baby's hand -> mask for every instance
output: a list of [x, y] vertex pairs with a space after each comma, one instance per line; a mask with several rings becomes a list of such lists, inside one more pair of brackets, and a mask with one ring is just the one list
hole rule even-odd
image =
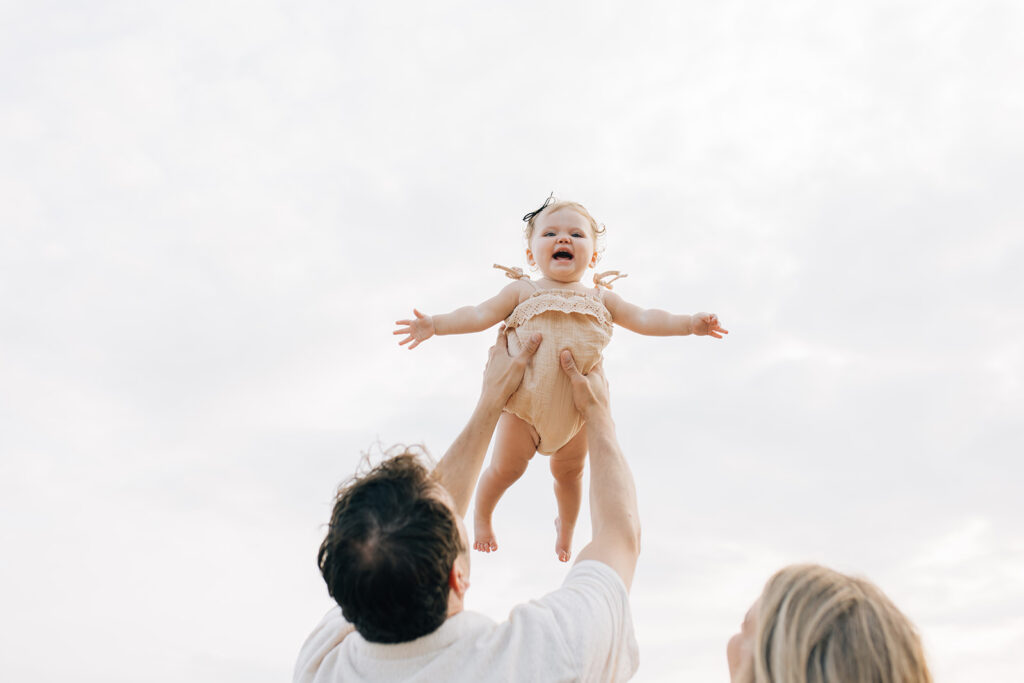
[[692, 316], [692, 332], [696, 335], [709, 335], [715, 338], [721, 339], [723, 334], [728, 334], [728, 330], [723, 329], [720, 325], [716, 314], [703, 313], [697, 313]]
[[404, 345], [412, 341], [412, 344], [407, 348], [413, 349], [421, 343], [435, 334], [434, 326], [432, 317], [423, 314], [414, 308], [415, 319], [407, 319], [399, 320], [394, 324], [403, 326], [393, 332], [394, 336], [404, 334], [409, 335], [398, 343]]

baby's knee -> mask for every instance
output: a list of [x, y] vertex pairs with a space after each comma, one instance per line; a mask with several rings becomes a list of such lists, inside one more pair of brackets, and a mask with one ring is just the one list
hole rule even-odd
[[584, 468], [584, 463], [583, 459], [568, 461], [560, 461], [552, 458], [551, 463], [551, 472], [555, 479], [560, 482], [570, 482], [574, 483], [582, 480]]
[[491, 468], [495, 474], [504, 479], [516, 479], [522, 475], [528, 467], [532, 454], [527, 457], [517, 454], [513, 456], [505, 454], [502, 456], [495, 457], [492, 461]]

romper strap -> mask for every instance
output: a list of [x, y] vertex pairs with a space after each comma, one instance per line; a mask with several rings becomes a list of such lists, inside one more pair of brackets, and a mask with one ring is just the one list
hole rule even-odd
[[515, 280], [531, 280], [530, 276], [525, 274], [521, 268], [515, 267], [507, 267], [497, 264], [493, 264], [494, 268], [505, 271], [506, 277]]
[[603, 287], [610, 290], [613, 289], [611, 283], [618, 279], [627, 277], [628, 275], [616, 270], [612, 270], [594, 274], [593, 279], [596, 288]]

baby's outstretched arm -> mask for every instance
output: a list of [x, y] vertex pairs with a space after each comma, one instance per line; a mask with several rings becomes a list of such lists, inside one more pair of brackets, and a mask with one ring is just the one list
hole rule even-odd
[[402, 345], [413, 342], [407, 347], [411, 350], [427, 339], [435, 335], [463, 334], [482, 331], [505, 319], [519, 303], [520, 293], [525, 285], [523, 281], [516, 281], [506, 286], [494, 297], [476, 306], [465, 306], [450, 313], [433, 316], [425, 315], [414, 308], [414, 319], [397, 320], [395, 324], [401, 326], [392, 333], [396, 335], [408, 335], [398, 343]]
[[702, 312], [691, 315], [670, 313], [659, 309], [643, 309], [626, 301], [620, 296], [611, 292], [604, 292], [604, 302], [612, 316], [613, 321], [625, 328], [638, 333], [651, 336], [690, 335], [706, 335], [721, 339], [728, 331], [722, 328], [716, 315]]

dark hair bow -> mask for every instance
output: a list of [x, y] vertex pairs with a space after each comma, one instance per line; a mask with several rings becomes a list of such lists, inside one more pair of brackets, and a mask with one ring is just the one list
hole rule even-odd
[[522, 220], [525, 222], [528, 222], [533, 219], [536, 215], [540, 214], [543, 210], [555, 202], [555, 197], [553, 191], [549, 196], [544, 202], [541, 207], [534, 211], [528, 213], [524, 215]]

